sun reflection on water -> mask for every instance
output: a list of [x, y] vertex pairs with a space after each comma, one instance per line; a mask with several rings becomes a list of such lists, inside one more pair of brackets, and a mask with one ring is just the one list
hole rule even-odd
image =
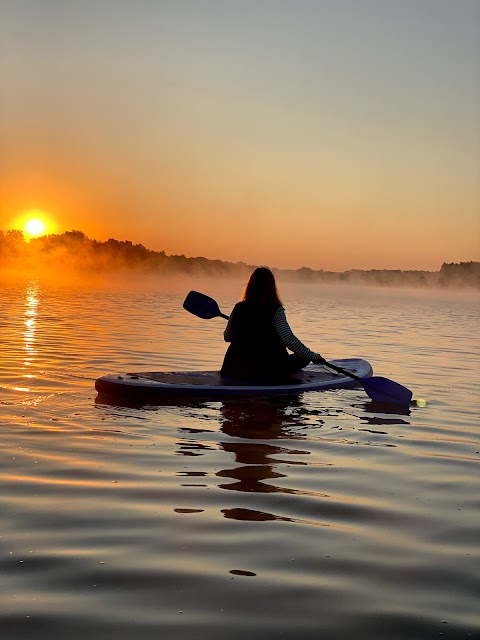
[[[23, 369], [25, 372], [22, 377], [29, 379], [36, 378], [35, 374], [28, 372], [28, 368], [33, 365], [37, 353], [36, 346], [36, 338], [37, 318], [39, 299], [39, 285], [37, 281], [30, 281], [26, 288], [26, 293], [24, 319], [23, 342]], [[16, 387], [15, 389], [19, 391], [30, 391], [29, 387]]]

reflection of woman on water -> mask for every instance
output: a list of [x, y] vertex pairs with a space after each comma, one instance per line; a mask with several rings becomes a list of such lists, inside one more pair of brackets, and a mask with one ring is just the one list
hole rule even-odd
[[[273, 273], [265, 267], [260, 267], [253, 272], [246, 286], [241, 302], [236, 304], [230, 316], [224, 335], [225, 341], [231, 343], [226, 352], [221, 372], [226, 377], [262, 382], [273, 382], [285, 380], [311, 362], [320, 363], [325, 362], [320, 354], [312, 351], [307, 347], [293, 334], [287, 321], [284, 308], [278, 294]], [[288, 354], [287, 349], [294, 353]]]

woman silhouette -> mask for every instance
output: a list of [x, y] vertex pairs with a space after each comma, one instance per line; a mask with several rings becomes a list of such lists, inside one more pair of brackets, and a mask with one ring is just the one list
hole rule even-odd
[[[230, 343], [224, 358], [221, 374], [226, 377], [246, 380], [254, 382], [273, 383], [284, 381], [305, 367], [309, 362], [324, 363], [325, 361], [320, 354], [312, 351], [301, 342], [292, 332], [287, 321], [284, 308], [278, 294], [274, 274], [267, 268], [261, 267], [254, 270], [249, 279], [240, 302], [236, 304], [230, 316], [224, 335], [225, 341]], [[289, 354], [287, 348], [294, 353]]]

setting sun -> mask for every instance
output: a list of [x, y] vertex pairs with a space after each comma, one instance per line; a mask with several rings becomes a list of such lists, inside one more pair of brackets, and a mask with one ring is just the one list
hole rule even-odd
[[46, 230], [46, 225], [41, 219], [33, 218], [28, 220], [25, 224], [24, 229], [28, 236], [32, 237], [36, 237], [44, 234]]
[[21, 229], [26, 240], [28, 241], [31, 239], [46, 235], [54, 232], [55, 226], [51, 215], [46, 210], [38, 208], [31, 208], [23, 211], [13, 223], [13, 228]]

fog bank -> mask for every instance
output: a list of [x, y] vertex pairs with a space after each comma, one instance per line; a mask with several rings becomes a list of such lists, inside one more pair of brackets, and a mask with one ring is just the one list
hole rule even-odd
[[[26, 241], [20, 230], [0, 231], [0, 268], [3, 273], [25, 274], [55, 278], [79, 276], [90, 278], [111, 278], [136, 275], [142, 278], [164, 276], [187, 276], [191, 278], [213, 277], [218, 278], [246, 278], [257, 265], [250, 265], [242, 262], [236, 263], [182, 255], [167, 255], [162, 251], [152, 251], [142, 245], [111, 238], [104, 242], [90, 239], [82, 231], [69, 231], [59, 235], [52, 234]], [[438, 271], [396, 270], [351, 270], [343, 272], [316, 270], [305, 267], [296, 270], [280, 269], [270, 266], [280, 281], [306, 282], [311, 283], [361, 285], [391, 287], [452, 288], [480, 288], [480, 262], [463, 262], [459, 263], [444, 263]]]

